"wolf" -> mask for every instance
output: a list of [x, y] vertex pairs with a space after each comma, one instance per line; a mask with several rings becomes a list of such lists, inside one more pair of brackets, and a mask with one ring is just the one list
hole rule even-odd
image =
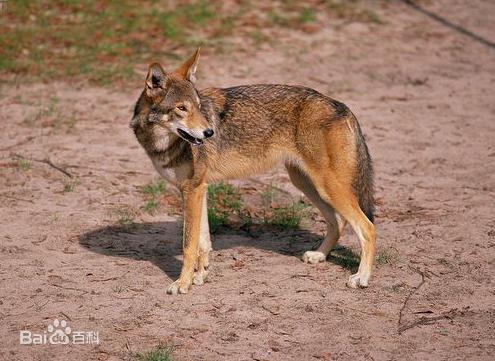
[[130, 126], [159, 174], [179, 189], [182, 196], [184, 217], [182, 250], [183, 262], [179, 278], [168, 287], [167, 294], [186, 294], [193, 285], [203, 285], [209, 271], [209, 254], [212, 249], [208, 225], [206, 192], [208, 183], [248, 176], [266, 171], [278, 164], [283, 163], [293, 184], [319, 209], [327, 223], [327, 232], [318, 250], [305, 252], [302, 258], [304, 262], [313, 264], [325, 261], [348, 222], [359, 238], [361, 247], [361, 256], [358, 272], [348, 277], [347, 286], [354, 288], [368, 286], [374, 260], [376, 239], [374, 220], [373, 174], [371, 158], [357, 119], [346, 105], [307, 87], [271, 84], [247, 85], [224, 88], [208, 88], [200, 91], [196, 89], [196, 73], [199, 57], [199, 49], [174, 71], [166, 72], [158, 62], [149, 66], [144, 87], [135, 106]]

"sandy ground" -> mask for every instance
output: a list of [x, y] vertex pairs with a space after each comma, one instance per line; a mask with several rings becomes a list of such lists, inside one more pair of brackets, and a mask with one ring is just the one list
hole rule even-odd
[[[298, 258], [301, 252], [315, 246], [323, 235], [324, 223], [309, 220], [294, 234], [270, 230], [251, 238], [242, 231], [224, 231], [215, 236], [210, 281], [181, 297], [166, 296], [166, 287], [180, 272], [180, 218], [165, 197], [156, 216], [143, 213], [142, 187], [158, 177], [127, 125], [140, 87], [110, 90], [62, 83], [5, 85], [0, 88], [0, 115], [2, 122], [0, 149], [0, 325], [0, 360], [119, 360], [162, 343], [174, 344], [174, 360], [492, 360], [495, 353], [495, 140], [495, 49], [443, 25], [401, 3], [395, 3], [381, 12], [385, 25], [352, 23], [338, 27], [328, 24], [317, 33], [279, 32], [276, 44], [233, 54], [204, 53], [199, 76], [200, 87], [263, 82], [305, 84], [345, 102], [355, 112], [366, 134], [376, 167], [378, 250], [393, 256], [376, 265], [370, 288], [355, 291], [344, 287], [351, 270], [342, 266], [335, 257], [320, 265], [306, 265]], [[490, 1], [443, 1], [429, 3], [426, 8], [490, 40], [495, 42], [494, 3]], [[19, 346], [19, 330], [43, 332], [54, 318], [66, 319], [73, 330], [99, 331], [100, 345]], [[237, 183], [242, 188], [271, 183], [299, 197], [280, 168], [269, 174]], [[124, 211], [135, 214], [135, 227], [120, 226], [117, 220]], [[357, 238], [348, 231], [340, 244], [358, 252]], [[71, 173], [72, 178], [40, 161], [47, 158]], [[31, 169], [21, 170], [16, 154], [30, 159]]]

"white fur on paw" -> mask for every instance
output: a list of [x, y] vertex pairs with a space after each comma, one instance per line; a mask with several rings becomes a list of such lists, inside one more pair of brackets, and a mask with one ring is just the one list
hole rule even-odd
[[193, 284], [196, 285], [202, 285], [204, 284], [204, 280], [202, 274], [196, 271], [193, 277]]
[[368, 287], [368, 277], [366, 277], [362, 276], [359, 272], [355, 274], [350, 276], [348, 282], [347, 281], [347, 286], [351, 288], [356, 288], [360, 287], [363, 288]]
[[168, 288], [167, 290], [167, 294], [174, 295], [180, 294], [184, 294], [188, 292], [189, 287], [181, 285], [180, 280], [177, 280], [171, 284]]
[[326, 260], [326, 256], [324, 253], [317, 251], [306, 251], [303, 256], [302, 259], [304, 262], [314, 264], [321, 262], [323, 262]]
[[167, 294], [176, 295], [178, 294], [179, 285], [178, 281], [175, 281], [169, 286], [167, 290]]
[[203, 285], [208, 275], [208, 271], [206, 270], [202, 270], [204, 271], [197, 271], [194, 273], [193, 280], [193, 284], [196, 285]]

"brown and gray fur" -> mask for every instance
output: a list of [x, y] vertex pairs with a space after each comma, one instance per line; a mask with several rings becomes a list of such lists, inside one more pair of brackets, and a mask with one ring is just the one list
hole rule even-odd
[[350, 277], [347, 284], [351, 287], [367, 287], [375, 252], [375, 229], [373, 223], [374, 202], [373, 195], [373, 174], [371, 160], [361, 129], [355, 117], [346, 105], [305, 87], [267, 84], [240, 86], [222, 89], [210, 88], [198, 92], [195, 88], [195, 72], [199, 56], [198, 51], [175, 72], [166, 73], [157, 63], [150, 66], [144, 89], [136, 105], [131, 127], [159, 173], [176, 186], [182, 192], [184, 212], [183, 266], [180, 277], [168, 288], [168, 294], [186, 293], [193, 284], [202, 284], [208, 272], [211, 245], [208, 228], [205, 190], [208, 183], [247, 176], [266, 171], [280, 163], [285, 164], [291, 180], [322, 213], [327, 222], [327, 233], [319, 249], [304, 253], [303, 260], [309, 263], [323, 262], [337, 241], [348, 221], [360, 239], [362, 251], [358, 272]]

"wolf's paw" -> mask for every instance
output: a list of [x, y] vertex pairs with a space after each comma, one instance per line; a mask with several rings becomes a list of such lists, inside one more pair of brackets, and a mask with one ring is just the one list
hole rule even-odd
[[305, 263], [309, 263], [314, 264], [321, 262], [323, 262], [326, 260], [326, 256], [324, 253], [317, 251], [306, 251], [303, 256], [302, 259]]
[[185, 282], [179, 278], [179, 279], [174, 282], [169, 286], [167, 290], [167, 294], [175, 295], [180, 294], [184, 294], [188, 293], [189, 289], [191, 286], [191, 282]]
[[209, 270], [207, 269], [202, 269], [204, 270], [199, 270], [194, 272], [193, 280], [193, 284], [196, 285], [203, 285], [209, 273]]
[[350, 276], [348, 281], [346, 285], [351, 288], [356, 288], [361, 287], [359, 288], [364, 288], [368, 287], [368, 278], [369, 277], [361, 275], [359, 272], [355, 274]]

